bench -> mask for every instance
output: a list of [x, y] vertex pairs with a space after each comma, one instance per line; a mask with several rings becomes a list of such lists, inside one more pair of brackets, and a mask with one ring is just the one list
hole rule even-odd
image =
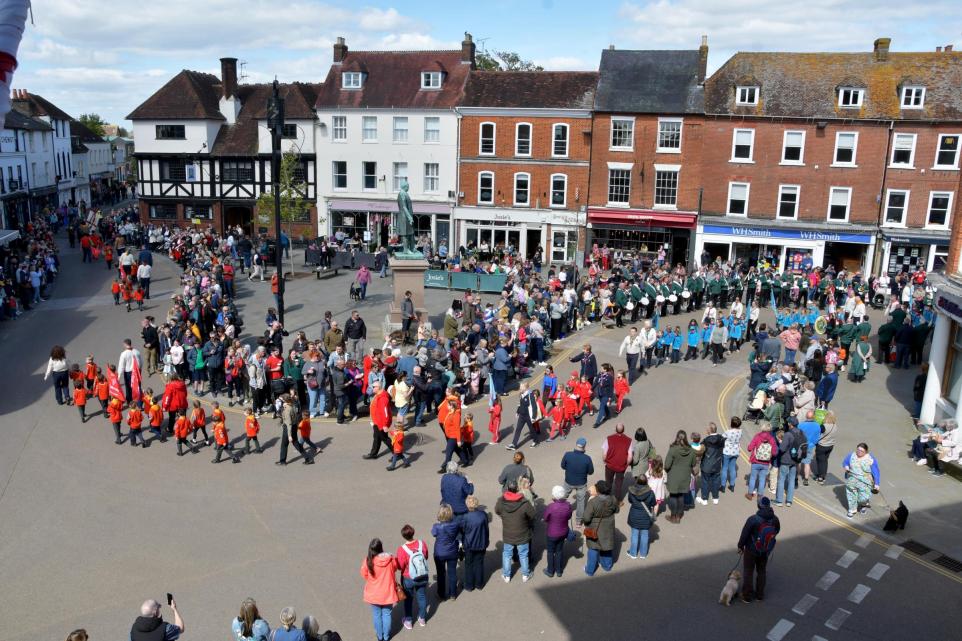
[[315, 270], [316, 279], [319, 280], [333, 276], [337, 276], [338, 274], [339, 267], [323, 268], [325, 267], [317, 266]]

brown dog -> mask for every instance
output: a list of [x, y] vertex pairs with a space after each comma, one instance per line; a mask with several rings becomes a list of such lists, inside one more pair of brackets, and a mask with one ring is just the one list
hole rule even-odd
[[728, 607], [739, 590], [742, 576], [740, 570], [733, 570], [729, 575], [726, 583], [721, 592], [719, 599], [719, 603]]

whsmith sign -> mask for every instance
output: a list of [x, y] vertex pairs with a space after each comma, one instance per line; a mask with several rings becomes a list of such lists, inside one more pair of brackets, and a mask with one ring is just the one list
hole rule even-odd
[[757, 238], [790, 239], [817, 241], [869, 244], [873, 242], [873, 236], [869, 234], [854, 234], [812, 231], [787, 229], [708, 225], [703, 226], [703, 233], [720, 235]]

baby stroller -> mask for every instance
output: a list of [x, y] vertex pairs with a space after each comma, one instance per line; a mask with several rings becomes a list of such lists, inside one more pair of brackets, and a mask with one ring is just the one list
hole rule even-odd
[[356, 285], [353, 281], [350, 285], [350, 297], [352, 301], [360, 301], [361, 295], [360, 287]]
[[743, 415], [742, 422], [751, 420], [757, 425], [764, 416], [763, 412], [767, 395], [765, 386], [763, 385], [755, 389], [750, 391], [747, 406]]

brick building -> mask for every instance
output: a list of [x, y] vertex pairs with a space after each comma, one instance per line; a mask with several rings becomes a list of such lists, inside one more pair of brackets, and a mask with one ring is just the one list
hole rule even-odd
[[588, 223], [588, 243], [654, 255], [663, 245], [672, 263], [688, 263], [697, 218], [702, 181], [703, 91], [708, 52], [707, 39], [698, 50], [666, 51], [624, 51], [609, 49], [602, 52], [592, 125]]
[[888, 38], [880, 38], [869, 53], [737, 53], [705, 83], [705, 122], [702, 151], [704, 194], [694, 257], [742, 258], [751, 262], [764, 255], [781, 266], [807, 263], [871, 272], [938, 267], [944, 262], [951, 220], [958, 206], [959, 176], [958, 136], [962, 133], [962, 109], [958, 99], [962, 78], [962, 55], [956, 52], [890, 53]]
[[573, 262], [584, 246], [585, 211], [587, 202], [592, 119], [591, 112], [598, 75], [592, 72], [475, 72], [470, 73], [463, 100], [457, 110], [460, 120], [459, 176], [457, 206], [454, 211], [456, 246], [482, 250], [512, 247], [526, 259], [540, 253], [542, 261], [553, 263]]

